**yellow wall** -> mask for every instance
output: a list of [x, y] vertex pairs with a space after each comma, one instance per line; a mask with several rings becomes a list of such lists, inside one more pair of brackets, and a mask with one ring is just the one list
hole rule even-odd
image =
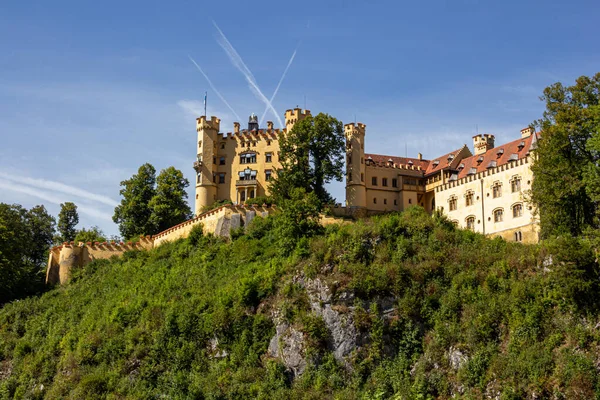
[[[502, 236], [511, 241], [515, 240], [514, 232], [521, 231], [522, 241], [528, 243], [538, 243], [538, 221], [535, 215], [533, 205], [528, 203], [525, 194], [531, 187], [533, 176], [531, 169], [531, 156], [528, 157], [464, 178], [456, 182], [450, 182], [438, 187], [435, 192], [436, 208], [440, 210], [461, 227], [466, 228], [466, 221], [469, 216], [475, 216], [475, 231], [493, 236]], [[510, 181], [517, 176], [521, 178], [521, 190], [512, 194]], [[519, 217], [513, 217], [512, 207], [516, 204], [523, 204], [523, 215]], [[494, 199], [492, 186], [499, 182], [502, 186], [502, 195]], [[466, 207], [466, 195], [468, 191], [472, 191], [474, 195], [474, 204]], [[494, 222], [494, 210], [503, 209], [503, 217], [501, 222]], [[449, 211], [449, 201], [454, 195], [457, 199], [457, 210]]]

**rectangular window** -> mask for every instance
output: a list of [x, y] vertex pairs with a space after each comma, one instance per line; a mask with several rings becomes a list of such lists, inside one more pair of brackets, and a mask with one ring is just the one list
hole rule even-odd
[[225, 182], [225, 173], [219, 173], [219, 182], [220, 184], [224, 184]]
[[364, 182], [364, 173], [361, 173], [361, 182]]
[[392, 187], [397, 188], [398, 186], [398, 182], [397, 178], [393, 178], [392, 181]]
[[387, 203], [387, 199], [384, 199], [383, 201], [385, 206]]
[[198, 184], [201, 183], [201, 178], [202, 174], [201, 173], [197, 173], [197, 182]]
[[270, 153], [267, 153], [265, 154], [266, 158], [266, 162], [270, 163], [271, 161], [272, 163], [272, 153], [268, 152]]
[[467, 229], [472, 230], [474, 230], [475, 224], [475, 218], [473, 217], [468, 217], [466, 221], [467, 225]]
[[495, 183], [493, 187], [493, 198], [496, 198], [501, 197], [502, 193], [501, 189], [501, 185], [499, 183]]
[[240, 157], [240, 164], [245, 164], [256, 163], [256, 154], [254, 153], [248, 153], [244, 154], [241, 154]]
[[387, 182], [387, 178], [382, 178], [382, 186], [386, 187], [388, 186]]
[[221, 143], [220, 147], [222, 150], [225, 149], [225, 143]]
[[373, 186], [377, 186], [377, 177], [372, 177], [372, 184]]
[[473, 204], [473, 196], [474, 198], [473, 192], [468, 192], [465, 197], [466, 202], [466, 206], [472, 206]]
[[522, 204], [517, 204], [513, 206], [513, 218], [521, 217], [523, 214], [523, 208]]
[[219, 161], [219, 165], [225, 165], [225, 157], [220, 157]]
[[451, 211], [455, 211], [457, 208], [457, 199], [455, 198], [453, 198], [449, 200], [449, 210]]
[[216, 183], [216, 173], [213, 173], [213, 183]]
[[266, 181], [270, 181], [272, 177], [272, 171], [270, 170], [265, 170], [265, 179]]
[[394, 199], [394, 205], [397, 205], [397, 199]]
[[216, 158], [216, 156], [214, 156], [213, 159], [213, 164], [216, 164], [217, 163]]
[[518, 192], [521, 191], [521, 180], [520, 178], [516, 178], [511, 181], [511, 189], [512, 193]]
[[494, 222], [502, 222], [503, 220], [503, 210], [501, 209], [494, 211]]

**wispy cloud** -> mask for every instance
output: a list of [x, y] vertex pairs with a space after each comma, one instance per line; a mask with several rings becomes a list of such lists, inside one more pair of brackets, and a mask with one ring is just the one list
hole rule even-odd
[[[58, 205], [67, 201], [69, 201], [69, 199], [62, 196], [58, 196], [54, 194], [32, 187], [21, 185], [8, 180], [0, 179], [0, 189], [8, 190], [39, 198], [45, 201]], [[112, 221], [112, 218], [110, 214], [88, 206], [78, 205], [78, 211], [92, 217], [108, 221]]]
[[[297, 53], [297, 51], [300, 45], [300, 42], [299, 42], [290, 59], [278, 83], [274, 92], [269, 101], [270, 105], [273, 102], [276, 96], [283, 81], [284, 80], [289, 69], [292, 64]], [[259, 125], [263, 125], [262, 124], [267, 113], [269, 109], [268, 105], [260, 118]]]
[[50, 180], [38, 179], [8, 174], [0, 171], [0, 178], [15, 182], [17, 184], [24, 184], [35, 188], [48, 190], [58, 192], [101, 203], [113, 207], [117, 206], [118, 202], [109, 197], [91, 192], [75, 187], [64, 184], [63, 183]]
[[215, 21], [212, 22], [219, 33], [220, 39], [218, 42], [230, 59], [232, 63], [245, 77], [253, 93], [271, 110], [280, 126], [280, 127], [284, 127], [283, 123], [278, 113], [269, 100], [260, 89], [254, 76], [241, 57], [218, 26]]
[[191, 56], [188, 55], [188, 56], [190, 60], [197, 68], [205, 78], [209, 84], [212, 89], [226, 106], [227, 106], [238, 119], [238, 120], [242, 120], [239, 116], [218, 90], [214, 85], [207, 75]]

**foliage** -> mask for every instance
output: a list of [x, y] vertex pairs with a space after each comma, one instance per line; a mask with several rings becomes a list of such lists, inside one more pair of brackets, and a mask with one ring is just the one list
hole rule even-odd
[[280, 248], [283, 254], [288, 254], [296, 248], [302, 238], [310, 237], [320, 232], [321, 228], [319, 221], [320, 201], [314, 192], [310, 193], [306, 193], [304, 189], [298, 188], [290, 191], [290, 199], [282, 200], [281, 205], [282, 211], [275, 221], [274, 228], [279, 241]]
[[147, 163], [138, 168], [138, 173], [133, 175], [130, 179], [121, 182], [122, 189], [119, 194], [123, 197], [120, 204], [115, 209], [113, 217], [113, 221], [119, 225], [119, 230], [122, 236], [127, 239], [142, 235], [157, 233], [150, 219], [152, 212], [149, 205], [150, 201], [155, 194], [156, 174], [155, 168], [151, 164]]
[[581, 76], [573, 86], [564, 86], [560, 83], [556, 83], [546, 88], [542, 98], [546, 103], [546, 110], [542, 119], [537, 123], [542, 133], [542, 138], [538, 143], [535, 153], [537, 158], [532, 167], [535, 177], [532, 187], [532, 198], [539, 208], [543, 237], [564, 233], [579, 235], [588, 227], [598, 228], [600, 193], [600, 72], [593, 77]]
[[29, 210], [17, 205], [11, 205], [0, 203], [0, 304], [13, 299], [27, 296], [38, 292], [42, 289], [45, 267], [48, 256], [48, 250], [52, 243], [52, 239], [55, 233], [55, 219], [48, 214], [44, 206], [36, 206]]
[[60, 204], [61, 209], [59, 213], [58, 220], [58, 232], [59, 232], [61, 241], [65, 242], [69, 242], [73, 241], [77, 233], [76, 226], [79, 222], [79, 217], [77, 211], [77, 207], [74, 203], [70, 202], [66, 202]]
[[[404, 212], [363, 220], [356, 223], [291, 233], [282, 227], [299, 223], [284, 211], [266, 218], [256, 218], [234, 242], [202, 234], [202, 227], [195, 228], [188, 238], [145, 252], [131, 252], [119, 259], [95, 261], [75, 273], [70, 285], [27, 300], [7, 304], [0, 312], [0, 398], [289, 398], [294, 399], [339, 398], [599, 398], [600, 382], [597, 370], [600, 312], [597, 296], [600, 281], [593, 240], [563, 236], [537, 245], [511, 243], [455, 228], [448, 220], [414, 207]], [[303, 282], [316, 278], [330, 287], [333, 298], [355, 299], [346, 306], [332, 302], [329, 312], [344, 312], [361, 336], [361, 346], [342, 364], [331, 350], [333, 335], [324, 318], [314, 313]], [[304, 374], [293, 381], [279, 360], [268, 357], [267, 348], [276, 331], [271, 320], [274, 312], [305, 335], [308, 365]], [[312, 201], [300, 190], [293, 194], [294, 206], [287, 209], [312, 215]], [[279, 248], [288, 241], [282, 233], [299, 236], [293, 249], [282, 255]]]
[[258, 196], [254, 198], [250, 198], [245, 201], [244, 204], [249, 205], [256, 205], [261, 206], [264, 204], [268, 205], [266, 206], [270, 206], [275, 203], [274, 202], [272, 197], [268, 196]]
[[156, 232], [160, 232], [185, 221], [190, 218], [192, 213], [187, 203], [187, 194], [186, 189], [189, 185], [189, 181], [183, 177], [183, 173], [172, 166], [161, 171], [156, 180], [156, 193], [149, 203], [149, 207], [151, 211], [150, 222]]
[[190, 218], [192, 213], [186, 201], [187, 195], [185, 188], [189, 185], [189, 181], [183, 177], [182, 172], [171, 166], [161, 171], [157, 179], [155, 167], [147, 163], [138, 168], [138, 173], [133, 175], [129, 180], [122, 181], [120, 193], [122, 197], [121, 203], [115, 209], [113, 221], [118, 224], [121, 235], [126, 239], [131, 240], [143, 235], [150, 235], [158, 233]]
[[107, 240], [104, 233], [102, 231], [98, 226], [93, 226], [87, 230], [83, 228], [77, 232], [74, 241], [75, 243], [82, 242], [86, 243], [89, 242], [104, 242]]
[[295, 188], [303, 188], [307, 194], [314, 192], [322, 204], [332, 201], [330, 194], [325, 190], [325, 185], [334, 179], [340, 182], [343, 178], [344, 154], [345, 139], [342, 122], [327, 114], [321, 113], [314, 117], [309, 115], [302, 120], [295, 123], [291, 131], [281, 135], [279, 139], [281, 169], [269, 185], [270, 191], [279, 205], [283, 200], [290, 199]]

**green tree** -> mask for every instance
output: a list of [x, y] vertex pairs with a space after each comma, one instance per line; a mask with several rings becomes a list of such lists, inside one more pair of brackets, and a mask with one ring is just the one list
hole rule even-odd
[[333, 179], [339, 181], [343, 180], [344, 150], [345, 141], [342, 122], [327, 114], [321, 113], [314, 117], [308, 116], [295, 124], [291, 131], [284, 134], [279, 138], [280, 148], [280, 160], [283, 168], [272, 181], [270, 189], [277, 202], [291, 198], [293, 188], [303, 188], [306, 193], [315, 193], [322, 205], [332, 200], [324, 186]]
[[190, 208], [186, 201], [187, 197], [186, 189], [189, 185], [189, 181], [184, 177], [181, 171], [172, 166], [161, 171], [157, 178], [156, 193], [149, 203], [149, 207], [151, 211], [150, 221], [157, 232], [162, 231], [189, 219], [192, 213]]
[[156, 170], [151, 164], [147, 163], [138, 168], [138, 173], [133, 175], [130, 179], [121, 182], [122, 189], [120, 191], [122, 198], [121, 203], [115, 208], [115, 212], [113, 216], [113, 221], [118, 224], [121, 235], [126, 239], [132, 238], [139, 235], [151, 234], [156, 232], [150, 219], [152, 212], [149, 205], [150, 201], [155, 196]]
[[43, 281], [48, 251], [55, 231], [55, 219], [49, 215], [43, 206], [35, 206], [29, 211], [19, 205], [11, 205], [0, 203], [0, 303], [34, 294], [43, 289]]
[[79, 217], [77, 211], [77, 207], [74, 203], [70, 202], [65, 202], [60, 205], [61, 209], [59, 213], [58, 226], [58, 230], [60, 234], [62, 241], [68, 242], [73, 241], [75, 237], [77, 232], [76, 228], [75, 228], [79, 221]]
[[542, 139], [537, 144], [536, 159], [532, 167], [535, 177], [532, 187], [531, 196], [534, 203], [538, 206], [543, 236], [565, 233], [579, 236], [586, 228], [598, 226], [598, 217], [600, 197], [600, 72], [593, 77], [581, 76], [573, 86], [565, 86], [560, 83], [556, 83], [546, 88], [542, 99], [547, 103], [543, 118], [536, 123], [541, 130]]
[[282, 212], [276, 216], [274, 227], [276, 236], [279, 240], [280, 247], [285, 255], [289, 254], [297, 245], [300, 239], [313, 236], [321, 231], [320, 218], [320, 211], [322, 204], [316, 193], [306, 193], [305, 188], [295, 188], [290, 191], [290, 198], [282, 200], [281, 207]]
[[106, 240], [105, 234], [103, 232], [98, 226], [93, 226], [87, 230], [83, 228], [77, 232], [77, 234], [74, 240], [76, 243], [81, 242], [87, 243], [88, 242], [105, 242]]

